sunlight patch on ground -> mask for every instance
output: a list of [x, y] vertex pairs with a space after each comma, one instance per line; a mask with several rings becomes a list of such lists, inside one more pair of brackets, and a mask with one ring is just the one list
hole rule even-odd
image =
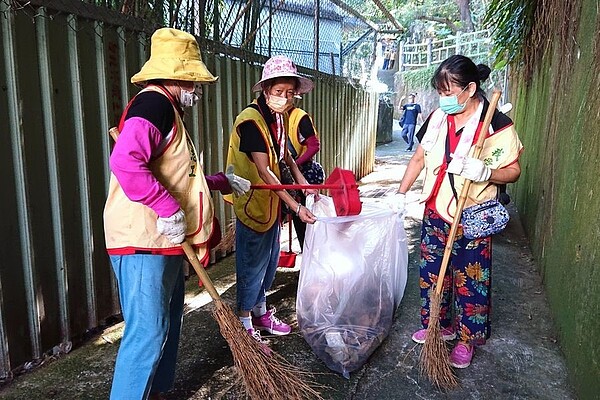
[[[209, 294], [206, 290], [205, 290], [200, 293], [194, 296], [186, 297], [184, 305], [185, 309], [184, 311], [184, 315], [194, 311], [206, 305], [213, 301]], [[218, 293], [221, 295], [229, 289], [235, 284], [235, 280], [226, 280], [226, 283], [220, 284], [213, 282]]]

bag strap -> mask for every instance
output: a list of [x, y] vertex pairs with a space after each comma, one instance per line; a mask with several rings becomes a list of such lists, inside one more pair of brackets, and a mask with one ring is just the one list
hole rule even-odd
[[[265, 121], [266, 123], [266, 119], [264, 114], [259, 105], [255, 103], [252, 103], [247, 106], [247, 108], [252, 108], [259, 112], [259, 113]], [[279, 145], [276, 137], [273, 133], [270, 126], [267, 126], [270, 136], [273, 142], [273, 143], [277, 143], [277, 145]], [[284, 157], [287, 150], [285, 148], [281, 149], [280, 147], [279, 152], [284, 151]], [[273, 151], [275, 152], [275, 150], [273, 147]], [[287, 134], [286, 136], [286, 141], [287, 139]]]
[[[445, 147], [445, 156], [446, 166], [448, 166], [452, 159], [450, 156], [450, 145], [449, 134], [448, 132], [446, 136]], [[452, 173], [448, 173], [448, 176], [451, 187], [455, 200], [456, 201], [458, 201], [458, 195], [455, 187], [454, 178], [454, 174]]]
[[[446, 165], [448, 165], [452, 159], [450, 156], [450, 152], [449, 133], [446, 137], [445, 148], [445, 157]], [[448, 173], [448, 177], [455, 200], [458, 201], [458, 195], [455, 187], [454, 178], [454, 173]], [[501, 191], [501, 186], [490, 182], [491, 185], [495, 185], [497, 189], [496, 200], [499, 200]], [[506, 191], [506, 185], [502, 185], [504, 186], [504, 191]]]
[[291, 142], [291, 140], [288, 136], [286, 139], [286, 143], [289, 151], [295, 161], [298, 157], [298, 154], [293, 145]]

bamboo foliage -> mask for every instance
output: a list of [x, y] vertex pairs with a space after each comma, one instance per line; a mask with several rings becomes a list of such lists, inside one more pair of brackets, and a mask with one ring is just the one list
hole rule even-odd
[[500, 67], [510, 64], [520, 70], [525, 82], [529, 83], [534, 72], [539, 70], [543, 57], [551, 51], [553, 46], [563, 55], [564, 69], [568, 71], [573, 61], [573, 52], [575, 45], [573, 38], [576, 33], [574, 29], [578, 26], [581, 10], [581, 2], [557, 0], [492, 0], [483, 23], [493, 27], [494, 42], [495, 66]]
[[[285, 0], [250, 0], [238, 2], [237, 6], [225, 7], [224, 0], [198, 0], [124, 0], [119, 3], [114, 3], [104, 0], [96, 0], [94, 4], [116, 10], [123, 14], [153, 22], [157, 26], [168, 26], [186, 31], [202, 38], [209, 38], [216, 42], [231, 43], [234, 32], [240, 24], [242, 28], [241, 35], [244, 39], [240, 48], [249, 51], [254, 51], [258, 32], [262, 26], [268, 23], [273, 16], [285, 2]], [[271, 11], [268, 16], [261, 21], [261, 10], [268, 6]], [[222, 16], [220, 10], [229, 10]]]
[[207, 1], [203, 0], [196, 1], [192, 0], [124, 0], [120, 1], [104, 0], [93, 0], [89, 3], [99, 6], [108, 8], [129, 16], [144, 19], [157, 26], [164, 26], [171, 27], [183, 30], [204, 38], [213, 37], [213, 39], [219, 40], [219, 20], [218, 9], [224, 4], [222, 0]]
[[496, 57], [495, 64], [499, 67], [520, 62], [524, 56], [524, 49], [527, 38], [531, 35], [531, 31], [534, 24], [533, 20], [536, 7], [536, 0], [517, 0], [511, 1], [493, 0], [490, 4], [485, 18], [484, 19], [484, 25], [493, 26], [494, 41], [495, 43], [493, 50]]

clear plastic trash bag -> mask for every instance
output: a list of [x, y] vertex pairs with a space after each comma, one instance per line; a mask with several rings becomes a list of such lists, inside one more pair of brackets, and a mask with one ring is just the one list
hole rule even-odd
[[300, 331], [317, 356], [331, 369], [348, 378], [351, 372], [361, 367], [389, 333], [395, 311], [403, 296], [407, 278], [408, 248], [402, 219], [384, 203], [364, 203], [360, 215], [337, 217], [331, 197], [321, 196], [319, 201], [313, 203], [310, 195], [306, 205], [318, 218], [315, 224], [307, 226], [299, 282], [296, 307]]

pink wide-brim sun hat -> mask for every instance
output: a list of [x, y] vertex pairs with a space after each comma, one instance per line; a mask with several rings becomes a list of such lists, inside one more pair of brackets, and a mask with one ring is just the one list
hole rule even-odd
[[270, 79], [287, 77], [299, 79], [299, 86], [297, 89], [297, 94], [305, 94], [312, 90], [314, 86], [313, 82], [309, 79], [298, 74], [296, 66], [292, 60], [287, 57], [282, 55], [278, 55], [270, 58], [265, 64], [263, 68], [261, 80], [256, 83], [252, 88], [253, 92], [261, 91], [263, 88], [262, 84]]

